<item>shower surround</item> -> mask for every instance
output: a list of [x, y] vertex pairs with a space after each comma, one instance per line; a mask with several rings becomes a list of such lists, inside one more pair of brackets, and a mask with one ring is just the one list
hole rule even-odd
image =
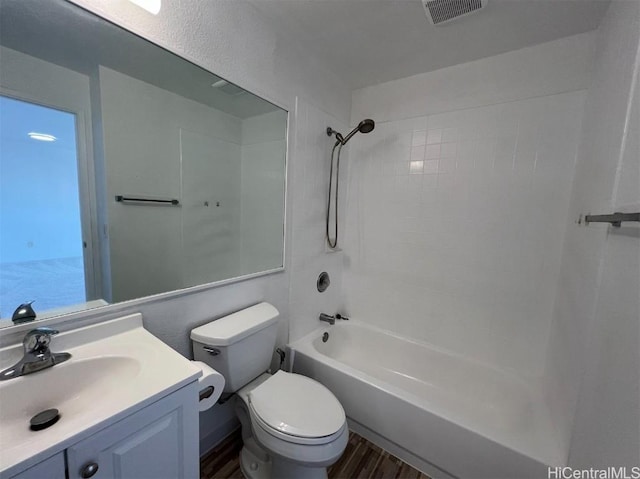
[[[507, 368], [524, 375], [536, 376], [542, 373], [560, 270], [561, 255], [581, 124], [593, 35], [581, 35], [356, 91], [354, 95], [352, 119], [366, 114], [378, 120], [376, 131], [350, 146], [349, 192], [344, 246], [345, 264], [343, 275], [346, 312], [375, 325], [417, 339], [496, 367]], [[468, 85], [468, 78], [476, 79], [472, 90]]]

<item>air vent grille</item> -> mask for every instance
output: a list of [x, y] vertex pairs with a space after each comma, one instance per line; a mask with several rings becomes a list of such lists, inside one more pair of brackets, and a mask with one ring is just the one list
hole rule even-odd
[[467, 15], [475, 12], [486, 6], [487, 0], [423, 0], [423, 4], [428, 17], [434, 25], [445, 23], [459, 17]]
[[237, 96], [242, 94], [246, 91], [232, 83], [227, 83], [227, 84], [221, 87], [220, 90], [231, 96]]
[[245, 93], [245, 90], [223, 79], [221, 79], [211, 84], [211, 86], [231, 96], [239, 96]]

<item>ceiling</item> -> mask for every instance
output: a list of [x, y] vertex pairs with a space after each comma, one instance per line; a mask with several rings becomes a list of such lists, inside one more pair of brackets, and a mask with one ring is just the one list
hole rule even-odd
[[609, 4], [609, 0], [489, 0], [487, 7], [476, 13], [440, 26], [433, 26], [427, 19], [420, 0], [249, 0], [281, 31], [325, 61], [326, 65], [345, 80], [353, 89], [405, 77], [487, 57], [595, 29], [599, 24]]
[[0, 0], [0, 44], [4, 46], [90, 76], [99, 64], [182, 96], [207, 105], [242, 119], [278, 110], [276, 106], [244, 90], [228, 85], [218, 88], [211, 87], [221, 78], [151, 43], [68, 2], [61, 0]]

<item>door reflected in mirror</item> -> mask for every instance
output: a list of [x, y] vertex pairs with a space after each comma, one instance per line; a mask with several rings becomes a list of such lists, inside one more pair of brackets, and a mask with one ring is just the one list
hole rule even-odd
[[48, 310], [86, 302], [85, 266], [82, 243], [83, 238], [78, 181], [77, 154], [78, 150], [74, 114], [0, 95], [0, 231], [2, 239], [0, 246], [2, 293], [0, 307], [1, 318], [11, 317], [15, 308], [29, 298], [38, 298], [33, 308]]
[[13, 324], [10, 318], [18, 305], [32, 300], [38, 318], [281, 270], [283, 266], [285, 173], [287, 111], [139, 37], [62, 0], [3, 0], [0, 4], [0, 150], [0, 327]]

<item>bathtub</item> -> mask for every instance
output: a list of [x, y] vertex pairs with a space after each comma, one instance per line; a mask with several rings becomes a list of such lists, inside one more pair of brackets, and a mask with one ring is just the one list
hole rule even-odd
[[[353, 319], [319, 329], [288, 346], [290, 367], [295, 372], [314, 378], [329, 388], [337, 397], [345, 409], [351, 428], [433, 477], [490, 478], [547, 478], [547, 466], [565, 465], [567, 452], [562, 450], [541, 394], [537, 389], [516, 376], [441, 350], [429, 345], [382, 330]], [[323, 333], [328, 333], [328, 340], [323, 341]]]

